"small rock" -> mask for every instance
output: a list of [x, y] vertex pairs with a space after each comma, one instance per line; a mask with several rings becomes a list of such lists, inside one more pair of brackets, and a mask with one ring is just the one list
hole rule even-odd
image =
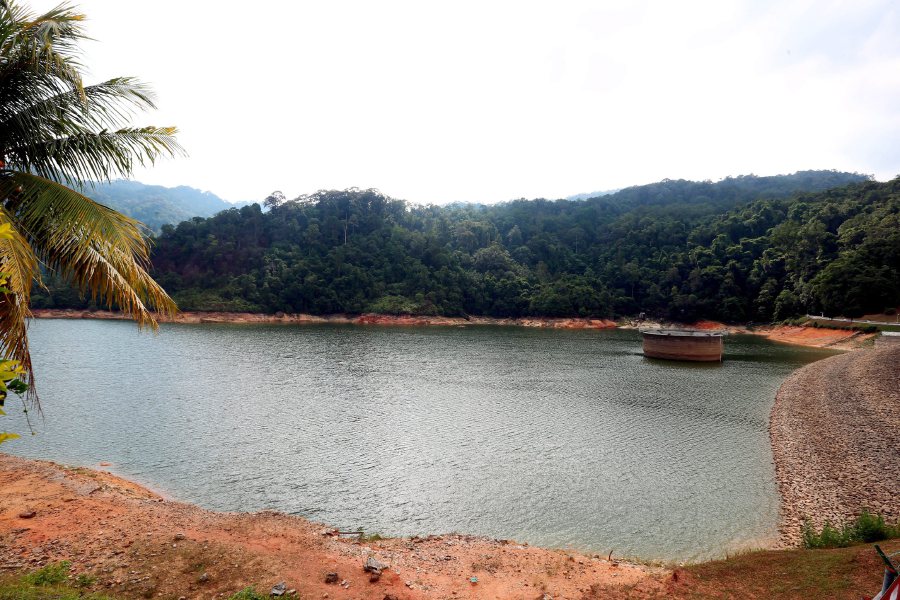
[[384, 596], [383, 600], [398, 600], [400, 599], [396, 596], [391, 594], [388, 594]]
[[176, 533], [174, 537], [174, 540], [177, 541], [181, 541], [186, 539], [186, 536], [182, 533]]
[[325, 574], [325, 580], [324, 580], [326, 584], [333, 584], [338, 582], [339, 576], [337, 572], [330, 572]]
[[367, 559], [363, 568], [367, 572], [376, 573], [380, 574], [383, 570], [388, 568], [388, 566], [380, 562], [376, 559], [370, 555]]
[[270, 596], [280, 596], [284, 595], [286, 590], [286, 586], [285, 582], [280, 582], [273, 586], [270, 592]]
[[202, 583], [208, 582], [209, 578], [209, 574], [204, 572], [204, 573], [199, 577], [198, 581]]
[[292, 596], [297, 594], [297, 590], [293, 588], [287, 590], [287, 594], [291, 596]]
[[35, 517], [37, 513], [33, 510], [30, 510], [19, 513], [18, 516], [21, 519], [31, 519]]

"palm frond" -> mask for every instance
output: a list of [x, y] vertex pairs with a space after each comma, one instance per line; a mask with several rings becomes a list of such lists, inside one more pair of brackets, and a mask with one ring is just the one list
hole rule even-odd
[[155, 108], [154, 95], [148, 86], [133, 78], [121, 77], [84, 88], [83, 97], [72, 90], [59, 92], [51, 86], [38, 89], [25, 85], [22, 90], [10, 91], [16, 102], [0, 103], [0, 140], [4, 140], [4, 147], [16, 146], [25, 147], [37, 143], [82, 132], [118, 128], [127, 122], [134, 113], [140, 110]]
[[[23, 59], [33, 72], [41, 72], [66, 81], [77, 90], [81, 89], [81, 65], [78, 60], [81, 42], [89, 38], [85, 35], [82, 23], [86, 16], [75, 12], [73, 4], [64, 3], [40, 15], [34, 15], [12, 0], [0, 5], [0, 55], [6, 58], [8, 63], [21, 65]], [[9, 71], [6, 65], [0, 64], [0, 83]]]
[[47, 267], [56, 271], [88, 293], [110, 305], [117, 305], [141, 325], [158, 326], [153, 312], [171, 316], [177, 312], [174, 302], [148, 274], [149, 258], [149, 241], [141, 224], [59, 183], [30, 174], [14, 173], [8, 177], [10, 187], [15, 186], [17, 207], [15, 217], [21, 224], [26, 238]]
[[42, 177], [80, 186], [89, 181], [98, 180], [109, 180], [119, 177], [127, 178], [137, 165], [145, 166], [154, 163], [160, 157], [184, 154], [175, 137], [177, 129], [173, 127], [149, 127], [125, 128], [114, 131], [83, 132], [60, 138], [33, 143], [26, 146], [14, 146], [6, 149], [9, 164], [18, 170], [32, 172]]
[[0, 209], [0, 224], [10, 224], [10, 235], [0, 238], [0, 270], [7, 279], [6, 287], [13, 293], [0, 294], [0, 354], [5, 357], [20, 361], [27, 374], [27, 383], [32, 380], [32, 368], [26, 332], [27, 328], [27, 319], [30, 315], [29, 307], [30, 293], [33, 281], [39, 278], [38, 262], [27, 240], [17, 228], [14, 220], [5, 209]]

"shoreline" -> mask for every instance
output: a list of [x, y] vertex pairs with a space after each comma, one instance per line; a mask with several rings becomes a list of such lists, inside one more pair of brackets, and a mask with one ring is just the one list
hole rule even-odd
[[[299, 517], [271, 511], [248, 513], [217, 512], [167, 499], [141, 485], [106, 472], [0, 453], [0, 542], [5, 568], [30, 569], [61, 560], [71, 560], [73, 575], [91, 574], [104, 589], [120, 597], [179, 597], [226, 598], [251, 584], [264, 595], [279, 580], [296, 590], [296, 597], [347, 600], [359, 598], [410, 600], [418, 598], [579, 597], [593, 590], [616, 594], [639, 590], [653, 595], [664, 588], [671, 569], [627, 562], [613, 556], [535, 547], [513, 541], [461, 534], [430, 535], [410, 538], [361, 539], [343, 536], [333, 528]], [[370, 556], [387, 566], [377, 578], [362, 568]], [[337, 573], [337, 581], [330, 581], [328, 573]]]
[[[243, 313], [239, 312], [206, 312], [188, 311], [179, 313], [175, 318], [161, 318], [159, 323], [198, 324], [283, 324], [288, 325], [341, 324], [386, 326], [437, 327], [496, 326], [578, 330], [665, 328], [674, 324], [651, 320], [617, 322], [607, 319], [573, 318], [520, 318], [408, 316], [387, 315], [370, 313], [359, 315], [336, 314], [332, 315]], [[844, 350], [856, 350], [867, 344], [877, 334], [865, 334], [858, 331], [796, 326], [771, 325], [752, 327], [702, 320], [691, 324], [679, 324], [684, 327], [724, 331], [730, 334], [758, 335], [777, 342], [810, 347]], [[120, 312], [102, 310], [94, 311], [70, 309], [32, 309], [33, 317], [40, 319], [71, 319], [130, 320]]]
[[792, 373], [780, 387], [770, 415], [769, 430], [778, 488], [782, 499], [779, 529], [783, 544], [795, 545], [801, 542], [801, 528], [805, 518], [819, 530], [827, 520], [836, 527], [853, 520], [863, 509], [880, 514], [891, 524], [900, 521], [900, 502], [896, 494], [900, 487], [900, 391], [900, 348], [884, 348], [841, 354], [811, 363]]
[[[359, 315], [335, 314], [331, 315], [291, 314], [264, 314], [260, 313], [183, 311], [173, 318], [160, 318], [159, 323], [205, 324], [212, 323], [245, 324], [343, 324], [399, 326], [443, 326], [448, 327], [481, 326], [509, 326], [558, 329], [611, 329], [617, 327], [617, 323], [607, 319], [573, 318], [529, 318], [457, 317], [390, 315], [367, 313]], [[68, 319], [129, 320], [123, 313], [111, 311], [92, 311], [69, 309], [32, 309], [34, 318]]]

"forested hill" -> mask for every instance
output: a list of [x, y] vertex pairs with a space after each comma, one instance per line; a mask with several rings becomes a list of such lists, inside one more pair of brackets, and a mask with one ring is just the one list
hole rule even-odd
[[[164, 227], [154, 254], [154, 275], [185, 309], [308, 312], [312, 313], [363, 312], [511, 316], [613, 316], [647, 314], [686, 321], [701, 317], [735, 321], [772, 321], [811, 311], [851, 315], [898, 305], [900, 294], [900, 179], [881, 184], [858, 175], [825, 171], [778, 177], [737, 177], [718, 182], [665, 181], [583, 201], [519, 200], [497, 205], [416, 206], [369, 190], [324, 191], [283, 203], [265, 214], [255, 205]], [[41, 300], [51, 307], [56, 299]]]
[[81, 191], [92, 199], [140, 221], [157, 234], [163, 224], [175, 224], [196, 216], [207, 217], [235, 206], [212, 193], [186, 186], [180, 186], [172, 188], [156, 185], [150, 185], [128, 180], [116, 180], [111, 182], [96, 182], [88, 185]]

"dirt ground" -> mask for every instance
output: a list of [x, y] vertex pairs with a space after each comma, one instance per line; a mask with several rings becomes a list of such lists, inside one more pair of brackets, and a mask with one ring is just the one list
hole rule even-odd
[[796, 326], [774, 326], [760, 328], [750, 332], [756, 334], [762, 335], [770, 340], [792, 344], [841, 350], [856, 350], [867, 346], [877, 334], [865, 333], [849, 330], [819, 328]]
[[[27, 569], [63, 559], [72, 561], [74, 574], [85, 573], [97, 577], [97, 588], [115, 596], [155, 598], [223, 598], [251, 584], [265, 594], [281, 580], [300, 597], [340, 599], [394, 597], [398, 599], [433, 598], [583, 598], [598, 593], [620, 595], [652, 593], [665, 588], [669, 570], [570, 552], [530, 547], [512, 542], [459, 535], [368, 541], [333, 534], [326, 527], [295, 517], [272, 512], [248, 514], [216, 513], [165, 499], [139, 486], [103, 472], [26, 460], [0, 453], [0, 568]], [[376, 582], [362, 567], [370, 555], [387, 566]], [[325, 583], [329, 573], [337, 573], [335, 583]]]

